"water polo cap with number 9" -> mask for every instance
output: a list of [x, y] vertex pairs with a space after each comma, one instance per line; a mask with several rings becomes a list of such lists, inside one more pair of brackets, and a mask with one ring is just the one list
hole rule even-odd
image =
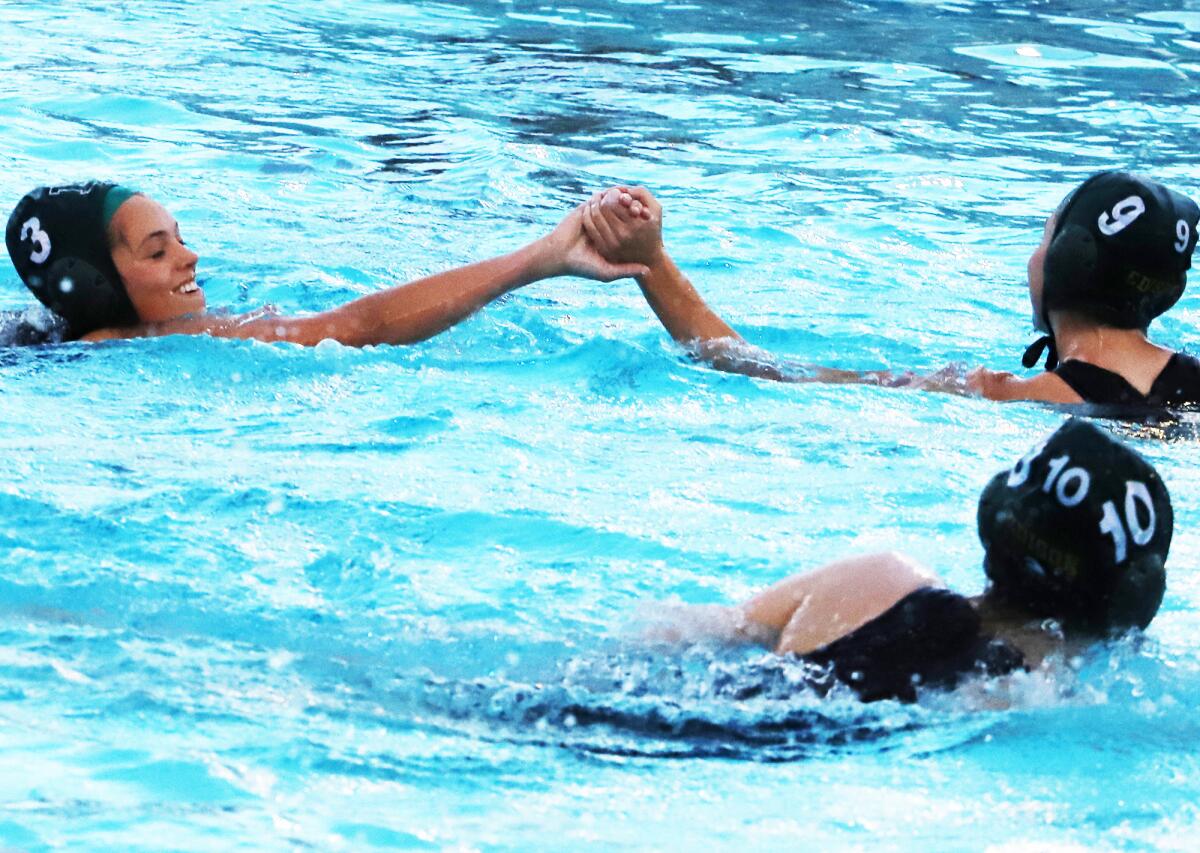
[[20, 277], [36, 298], [67, 322], [71, 337], [78, 337], [100, 328], [135, 325], [138, 319], [111, 258], [107, 237], [107, 226], [117, 208], [135, 192], [110, 183], [90, 182], [83, 184], [35, 189], [20, 200], [9, 218], [5, 237], [9, 255]]
[[1010, 469], [997, 474], [982, 492], [978, 509], [978, 532], [986, 551], [985, 570], [997, 595], [1035, 616], [1053, 618], [1068, 626], [1105, 634], [1148, 625], [1160, 605], [1165, 588], [1165, 563], [1173, 531], [1173, 516], [1169, 493], [1152, 465], [1133, 450], [1087, 421], [1072, 419], [1027, 454]]
[[[1150, 322], [1177, 302], [1184, 290], [1200, 223], [1200, 210], [1194, 201], [1154, 181], [1122, 172], [1102, 172], [1087, 179], [1064, 200], [1057, 213], [1054, 231], [1044, 259], [1041, 325], [1050, 331], [1049, 311], [1064, 309], [1074, 311], [1110, 327], [1146, 330]], [[1051, 339], [1042, 338], [1027, 350], [1022, 363], [1032, 368]], [[1058, 358], [1052, 351], [1046, 369], [1054, 368]]]

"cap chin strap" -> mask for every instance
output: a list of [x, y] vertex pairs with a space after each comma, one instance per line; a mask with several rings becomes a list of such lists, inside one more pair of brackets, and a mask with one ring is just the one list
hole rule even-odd
[[1039, 338], [1027, 348], [1021, 359], [1023, 366], [1028, 369], [1034, 367], [1041, 356], [1043, 351], [1048, 349], [1044, 368], [1048, 371], [1054, 370], [1058, 364], [1058, 355], [1054, 338], [1052, 334], [1048, 334]]

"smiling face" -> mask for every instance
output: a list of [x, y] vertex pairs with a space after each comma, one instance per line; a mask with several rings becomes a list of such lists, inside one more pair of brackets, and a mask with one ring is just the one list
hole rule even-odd
[[1046, 253], [1052, 241], [1057, 218], [1057, 214], [1052, 214], [1046, 221], [1041, 241], [1030, 257], [1028, 264], [1028, 277], [1030, 300], [1033, 312], [1033, 322], [1036, 329], [1046, 331], [1042, 307], [1042, 300], [1044, 285], [1044, 266]]
[[124, 202], [113, 216], [109, 228], [112, 241], [112, 259], [139, 318], [143, 323], [163, 322], [191, 314], [204, 313], [206, 298], [194, 279], [198, 256], [182, 242], [177, 222], [160, 204], [142, 195], [135, 195]]

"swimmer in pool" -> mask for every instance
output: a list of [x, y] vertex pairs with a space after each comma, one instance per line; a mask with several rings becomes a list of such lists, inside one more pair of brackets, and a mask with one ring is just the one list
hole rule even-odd
[[934, 573], [900, 554], [878, 554], [841, 560], [782, 581], [735, 607], [689, 609], [693, 618], [655, 634], [668, 640], [699, 639], [757, 643], [817, 665], [822, 681], [847, 685], [866, 701], [891, 698], [913, 701], [920, 686], [951, 688], [970, 675], [996, 675], [1038, 667], [1050, 654], [1070, 654], [1100, 639], [1147, 626], [1156, 614], [1165, 590], [1165, 564], [1174, 528], [1169, 494], [1154, 468], [1140, 455], [1087, 421], [1070, 420], [1016, 463], [993, 477], [981, 494], [977, 516], [988, 586], [973, 600], [947, 589]]
[[414, 343], [439, 334], [505, 293], [542, 279], [568, 274], [603, 281], [649, 272], [639, 263], [611, 263], [598, 254], [581, 230], [581, 209], [572, 210], [550, 234], [510, 254], [372, 293], [316, 315], [285, 317], [263, 310], [243, 315], [207, 314], [205, 296], [196, 278], [197, 254], [184, 242], [177, 222], [163, 206], [141, 193], [108, 183], [93, 182], [79, 185], [37, 188], [19, 201], [6, 226], [6, 245], [17, 272], [35, 296], [63, 321], [58, 328], [19, 328], [6, 330], [13, 343], [32, 343], [56, 339], [92, 341], [174, 334], [200, 334], [312, 345], [329, 338], [350, 346]]
[[1091, 177], [1070, 193], [1046, 222], [1042, 239], [1028, 263], [1028, 283], [1035, 327], [1046, 334], [1026, 352], [1022, 363], [1031, 368], [1048, 347], [1045, 371], [1028, 379], [980, 367], [961, 381], [951, 370], [925, 377], [874, 372], [861, 373], [823, 368], [790, 368], [764, 351], [748, 345], [703, 299], [665, 251], [661, 238], [661, 206], [645, 188], [619, 188], [593, 198], [585, 211], [584, 228], [603, 254], [614, 261], [643, 263], [650, 272], [637, 278], [648, 302], [674, 339], [720, 370], [785, 381], [856, 382], [977, 393], [989, 399], [1154, 406], [1159, 407], [1200, 403], [1200, 360], [1152, 343], [1146, 335], [1150, 322], [1175, 304], [1183, 292], [1200, 225], [1200, 208], [1190, 199], [1146, 178], [1118, 172], [1103, 172]]

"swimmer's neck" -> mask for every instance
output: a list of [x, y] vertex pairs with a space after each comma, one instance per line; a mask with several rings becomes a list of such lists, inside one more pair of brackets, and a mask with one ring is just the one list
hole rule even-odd
[[1063, 652], [1067, 643], [1062, 632], [1051, 620], [1040, 619], [991, 595], [985, 593], [970, 600], [980, 616], [982, 632], [1013, 645], [1022, 653], [1028, 666], [1036, 668], [1050, 655]]
[[1120, 373], [1122, 366], [1128, 367], [1132, 360], [1162, 359], [1163, 365], [1173, 352], [1149, 341], [1145, 332], [1139, 329], [1121, 329], [1102, 325], [1093, 320], [1069, 311], [1051, 311], [1049, 317], [1059, 361], [1078, 360]]

